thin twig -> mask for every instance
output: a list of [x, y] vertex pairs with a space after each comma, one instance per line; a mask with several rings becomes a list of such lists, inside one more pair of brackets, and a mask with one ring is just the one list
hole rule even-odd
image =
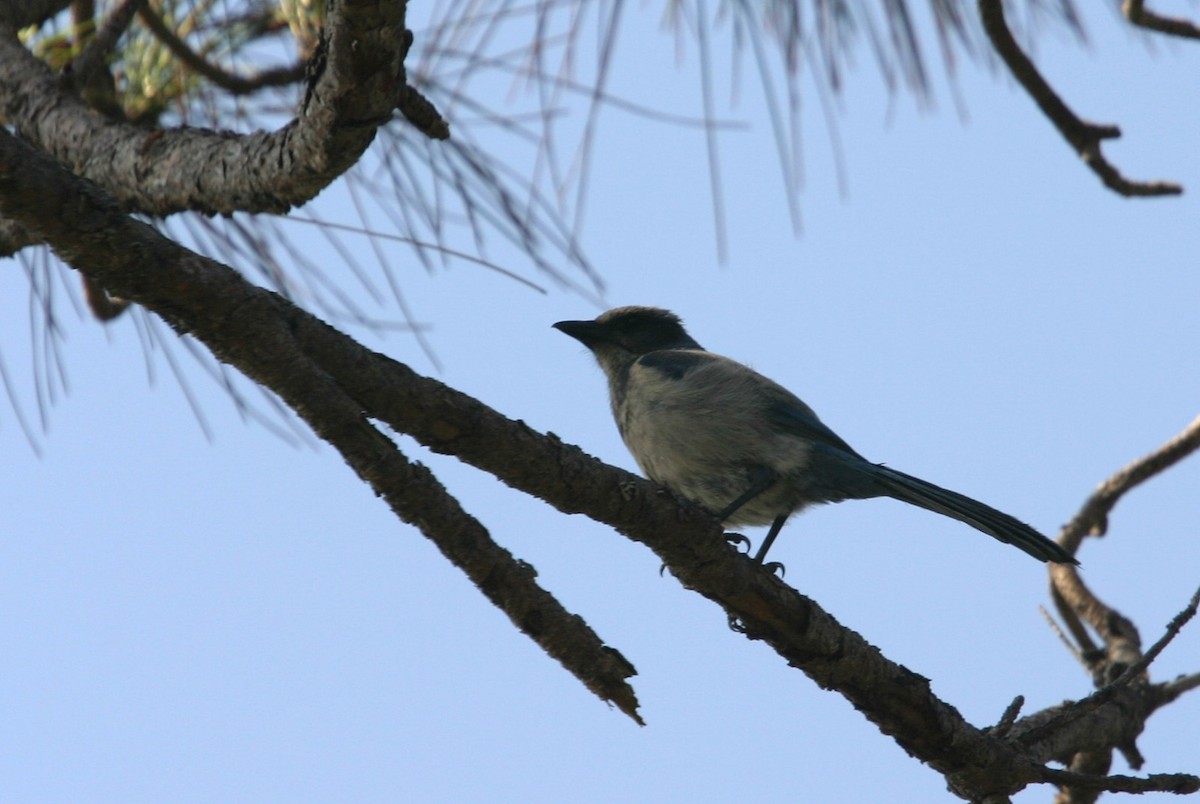
[[1051, 629], [1059, 638], [1069, 652], [1078, 660], [1082, 661], [1080, 648], [1068, 638], [1066, 634], [1058, 623], [1044, 606], [1039, 606], [1039, 609]]
[[1003, 738], [1008, 734], [1016, 720], [1025, 702], [1025, 697], [1018, 694], [1006, 708], [996, 726], [991, 729], [993, 735]]
[[449, 125], [431, 101], [415, 88], [409, 85], [401, 97], [398, 108], [406, 120], [431, 139], [444, 140], [450, 138], [450, 130]]
[[1112, 682], [1112, 687], [1125, 684], [1140, 676], [1165, 648], [1178, 634], [1184, 625], [1194, 617], [1200, 604], [1200, 589], [1199, 587], [1190, 600], [1189, 604], [1169, 622], [1162, 637], [1136, 662], [1128, 667], [1121, 676]]
[[1183, 18], [1162, 16], [1152, 11], [1144, 10], [1144, 0], [1125, 0], [1122, 4], [1122, 12], [1131, 23], [1160, 33], [1187, 38], [1200, 38], [1200, 27]]
[[[1133, 623], [1098, 598], [1083, 582], [1077, 570], [1067, 565], [1053, 565], [1050, 570], [1054, 600], [1064, 620], [1081, 647], [1085, 659], [1093, 657], [1092, 669], [1132, 664], [1142, 658], [1137, 630]], [[1088, 534], [1101, 535], [1107, 531], [1107, 517], [1122, 496], [1133, 488], [1167, 469], [1200, 448], [1200, 417], [1197, 417], [1178, 435], [1150, 454], [1133, 462], [1102, 483], [1083, 505], [1078, 513], [1061, 531], [1057, 541], [1074, 554], [1083, 540]], [[1105, 641], [1105, 652], [1101, 655], [1095, 647], [1091, 648], [1078, 618], [1085, 620]], [[1114, 679], [1097, 677], [1097, 684], [1106, 684]]]
[[108, 14], [82, 52], [70, 65], [71, 78], [79, 86], [87, 86], [95, 74], [100, 70], [108, 56], [130, 24], [135, 14], [141, 10], [147, 0], [121, 0]]
[[1072, 112], [1048, 83], [1016, 42], [1005, 20], [1002, 0], [979, 0], [978, 5], [984, 28], [994, 48], [1004, 61], [1012, 74], [1093, 172], [1097, 174], [1105, 185], [1119, 194], [1129, 197], [1177, 195], [1183, 191], [1179, 184], [1164, 181], [1142, 182], [1126, 179], [1101, 153], [1101, 141], [1119, 137], [1121, 132], [1117, 126], [1091, 123], [1081, 119]]
[[249, 94], [266, 87], [287, 85], [303, 80], [307, 61], [301, 60], [292, 65], [268, 69], [249, 76], [238, 75], [213, 64], [195, 51], [166, 25], [159, 14], [148, 6], [138, 11], [138, 17], [151, 33], [163, 43], [183, 64], [234, 95]]
[[[1078, 646], [1079, 659], [1095, 653], [1098, 649], [1090, 634], [1080, 618], [1078, 613], [1059, 588], [1057, 584], [1051, 583], [1051, 596], [1055, 606], [1063, 622]], [[1050, 578], [1056, 577], [1052, 573]]]
[[1099, 791], [1137, 793], [1156, 792], [1165, 792], [1184, 795], [1200, 791], [1200, 777], [1189, 774], [1152, 774], [1145, 777], [1135, 777], [1120, 775], [1110, 775], [1100, 776], [1041, 767], [1039, 781], [1060, 785]]
[[1196, 417], [1183, 431], [1155, 451], [1131, 463], [1100, 484], [1073, 519], [1062, 530], [1058, 539], [1068, 551], [1074, 552], [1084, 537], [1090, 534], [1103, 535], [1107, 529], [1107, 517], [1122, 496], [1133, 488], [1169, 468], [1200, 448], [1200, 416]]
[[85, 299], [90, 310], [97, 319], [104, 322], [113, 320], [120, 316], [129, 306], [129, 301], [121, 298], [111, 296], [99, 283], [87, 275], [83, 275], [82, 281]]
[[1200, 672], [1180, 676], [1172, 681], [1164, 683], [1158, 688], [1159, 700], [1158, 706], [1162, 706], [1175, 700], [1185, 693], [1200, 687]]

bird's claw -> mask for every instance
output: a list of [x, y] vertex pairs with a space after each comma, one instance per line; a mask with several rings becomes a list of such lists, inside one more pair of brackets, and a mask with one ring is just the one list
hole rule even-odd
[[763, 568], [772, 574], [776, 574], [782, 579], [786, 573], [786, 567], [780, 562], [768, 562], [761, 565]]
[[748, 554], [752, 546], [750, 539], [742, 534], [730, 532], [726, 532], [724, 535], [726, 541], [736, 548], [742, 545], [746, 547], [745, 553]]

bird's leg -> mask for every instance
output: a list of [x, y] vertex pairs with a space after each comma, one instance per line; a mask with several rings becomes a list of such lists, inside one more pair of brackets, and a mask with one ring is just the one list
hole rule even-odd
[[744, 505], [751, 500], [768, 489], [778, 478], [775, 472], [763, 467], [757, 467], [752, 471], [753, 482], [749, 489], [739, 496], [716, 515], [719, 520], [725, 521]]
[[781, 515], [775, 518], [759, 550], [752, 561], [761, 565], [765, 556], [791, 513]]
[[[731, 516], [744, 505], [767, 489], [777, 480], [778, 476], [773, 472], [763, 467], [755, 467], [752, 471], [753, 482], [750, 488], [715, 515], [723, 522]], [[742, 534], [734, 533], [725, 533], [726, 540], [736, 547], [744, 543], [749, 551], [750, 547], [750, 540]], [[766, 552], [760, 549], [760, 555]]]

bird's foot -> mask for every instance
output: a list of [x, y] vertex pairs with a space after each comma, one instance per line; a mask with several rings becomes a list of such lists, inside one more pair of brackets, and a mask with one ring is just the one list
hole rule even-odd
[[730, 532], [726, 532], [724, 535], [726, 541], [736, 548], [745, 545], [746, 549], [744, 553], [748, 554], [752, 546], [750, 539], [742, 534]]
[[780, 562], [768, 562], [760, 564], [763, 568], [772, 574], [776, 574], [781, 579], [786, 575], [786, 567]]

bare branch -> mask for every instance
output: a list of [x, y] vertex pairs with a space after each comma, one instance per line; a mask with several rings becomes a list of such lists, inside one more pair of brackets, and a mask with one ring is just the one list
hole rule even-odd
[[[1098, 686], [1110, 683], [1141, 659], [1140, 639], [1133, 623], [1103, 601], [1088, 588], [1074, 567], [1056, 565], [1050, 568], [1053, 599], [1061, 615], [1080, 647], [1082, 660], [1096, 676], [1094, 680]], [[1073, 555], [1087, 535], [1101, 535], [1107, 532], [1107, 516], [1126, 492], [1168, 468], [1200, 448], [1200, 417], [1196, 418], [1181, 433], [1153, 452], [1130, 464], [1102, 483], [1083, 505], [1079, 512], [1062, 530], [1058, 540]], [[1103, 651], [1093, 645], [1079, 619], [1086, 621], [1106, 643]]]
[[107, 322], [116, 319], [130, 306], [128, 300], [113, 297], [109, 295], [101, 285], [91, 278], [84, 274], [83, 279], [84, 296], [88, 306], [92, 313], [98, 320]]
[[1071, 787], [1099, 791], [1132, 793], [1163, 792], [1184, 795], [1200, 791], [1200, 777], [1189, 774], [1154, 774], [1144, 777], [1132, 777], [1120, 775], [1112, 775], [1098, 776], [1067, 771], [1044, 768], [1040, 781]]
[[399, 101], [398, 108], [404, 116], [412, 125], [432, 140], [445, 140], [450, 138], [450, 130], [449, 125], [431, 101], [430, 101], [418, 90], [411, 85], [406, 88]]
[[997, 736], [1002, 737], [1007, 736], [1026, 701], [1023, 695], [1017, 695], [1011, 703], [1006, 708], [996, 726], [992, 728], [992, 732]]
[[[569, 512], [583, 511], [652, 547], [685, 585], [712, 599], [744, 624], [747, 637], [766, 641], [789, 662], [826, 687], [836, 688], [906, 749], [953, 778], [958, 790], [1006, 791], [1032, 777], [1016, 748], [969, 725], [955, 709], [934, 697], [927, 680], [884, 658], [874, 646], [727, 545], [718, 523], [699, 509], [681, 506], [648, 481], [598, 463], [554, 437], [542, 435], [386, 357], [370, 351], [276, 295], [249, 284], [233, 270], [186, 251], [124, 215], [92, 187], [7, 134], [0, 132], [0, 210], [34, 229], [68, 261], [122, 297], [133, 299], [208, 345], [216, 356], [282, 396], [405, 519], [413, 522], [502, 606], [524, 599], [513, 586], [537, 590], [527, 571], [473, 525], [444, 523], [455, 518], [423, 505], [431, 479], [410, 467], [391, 443], [369, 425], [369, 417], [382, 420], [440, 452], [449, 452]], [[570, 648], [562, 648], [561, 634], [585, 628], [564, 611], [554, 620], [544, 606], [532, 620], [523, 604], [509, 616], [592, 688], [623, 706], [614, 677], [633, 669], [596, 638], [580, 668]], [[82, 215], [90, 226], [75, 226]]]
[[401, 519], [416, 526], [531, 638], [605, 701], [610, 701], [639, 722], [636, 695], [625, 680], [635, 672], [633, 666], [534, 581], [535, 572], [493, 541], [481, 524], [465, 513], [424, 467], [409, 463], [392, 442], [371, 424], [359, 402], [297, 342], [290, 319], [299, 316], [325, 327], [278, 296], [251, 285], [230, 268], [189, 251], [122, 213], [113, 201], [0, 128], [0, 211], [29, 227], [71, 265], [98, 282], [158, 313], [180, 332], [188, 332], [206, 344], [216, 356], [276, 393], [307, 422], [317, 435], [335, 447], [356, 473], [378, 493]]
[[1177, 699], [1185, 693], [1200, 687], [1200, 673], [1194, 673], [1178, 677], [1170, 682], [1166, 682], [1158, 686], [1158, 694], [1161, 700], [1160, 705], [1164, 705]]
[[1166, 181], [1142, 182], [1129, 180], [1107, 161], [1101, 150], [1102, 140], [1120, 137], [1120, 130], [1114, 125], [1095, 124], [1082, 120], [1072, 112], [1051, 87], [1015, 41], [1005, 19], [1003, 0], [978, 0], [980, 15], [992, 45], [1015, 77], [1067, 141], [1109, 188], [1122, 195], [1130, 197], [1177, 195], [1183, 192], [1181, 185]]
[[1123, 495], [1141, 483], [1164, 471], [1200, 448], [1200, 415], [1177, 435], [1153, 452], [1131, 463], [1100, 484], [1073, 519], [1064, 527], [1059, 537], [1060, 541], [1068, 551], [1075, 552], [1082, 541], [1087, 535], [1103, 536], [1107, 531], [1109, 514]]
[[[1044, 758], [1052, 757], [1069, 763], [1072, 769], [1096, 778], [1107, 772], [1110, 752], [1118, 749], [1132, 768], [1139, 769], [1144, 760], [1135, 742], [1149, 716], [1183, 691], [1169, 698], [1165, 685], [1152, 686], [1146, 683], [1146, 669], [1195, 614], [1200, 601], [1200, 590], [1196, 591], [1186, 608], [1171, 620], [1164, 634], [1144, 656], [1139, 655], [1136, 629], [1115, 611], [1110, 615], [1123, 623], [1099, 630], [1105, 638], [1106, 650], [1084, 659], [1093, 673], [1098, 690], [1086, 699], [1042, 711], [1023, 720], [1014, 728], [1019, 742], [1032, 748], [1035, 744], [1048, 753], [1035, 754]], [[1132, 639], [1127, 639], [1124, 629], [1132, 630]], [[1086, 794], [1082, 800], [1092, 800]]]
[[0, 27], [6, 25], [15, 30], [32, 25], [39, 25], [56, 15], [71, 4], [71, 0], [8, 0], [0, 5]]
[[[1108, 746], [1099, 749], [1079, 751], [1074, 754], [1065, 770], [1074, 775], [1074, 779], [1101, 779], [1108, 775], [1111, 769], [1114, 752]], [[1103, 793], [1099, 790], [1080, 785], [1061, 784], [1054, 800], [1054, 804], [1095, 804]]]
[[1132, 24], [1169, 35], [1190, 38], [1200, 38], [1200, 27], [1182, 18], [1163, 16], [1144, 8], [1144, 0], [1125, 0], [1122, 4], [1122, 12]]
[[107, 15], [81, 53], [69, 67], [69, 80], [81, 86], [87, 86], [101, 70], [105, 69], [105, 61], [146, 0], [121, 0]]
[[[1169, 623], [1163, 636], [1143, 655], [1138, 628], [1127, 618], [1094, 594], [1074, 567], [1053, 566], [1050, 570], [1052, 599], [1080, 648], [1077, 657], [1091, 673], [1098, 692], [1077, 704], [1063, 707], [1055, 714], [1040, 713], [1029, 733], [1049, 742], [1059, 739], [1075, 748], [1068, 758], [1073, 770], [1085, 770], [1092, 775], [1106, 773], [1109, 754], [1113, 748], [1120, 750], [1132, 768], [1139, 768], [1143, 761], [1135, 741], [1148, 716], [1163, 704], [1161, 690], [1148, 686], [1146, 669], [1195, 614], [1200, 601], [1200, 589], [1193, 596], [1188, 606]], [[1150, 454], [1128, 465], [1100, 485], [1060, 534], [1058, 541], [1075, 554], [1086, 535], [1102, 535], [1107, 529], [1107, 516], [1124, 493], [1178, 462], [1200, 447], [1200, 417], [1196, 418], [1184, 431]], [[1120, 706], [1121, 716], [1100, 729], [1092, 725], [1094, 745], [1087, 747], [1073, 734], [1077, 721], [1121, 699], [1126, 702]], [[1109, 788], [1090, 788], [1069, 800], [1094, 800], [1093, 790]], [[1103, 647], [1097, 647], [1082, 623], [1086, 622], [1103, 641]], [[1056, 756], [1065, 759], [1060, 748]]]
[[180, 37], [165, 24], [157, 11], [148, 6], [138, 10], [139, 18], [149, 31], [170, 50], [186, 66], [234, 95], [250, 94], [263, 88], [291, 84], [303, 79], [307, 62], [302, 60], [292, 65], [276, 67], [261, 71], [249, 76], [242, 76], [224, 69], [212, 63], [196, 52]]
[[355, 164], [407, 94], [404, 64], [411, 37], [404, 27], [404, 4], [377, 0], [350, 0], [330, 6], [323, 47], [314, 58], [308, 91], [293, 121], [276, 132], [238, 135], [195, 128], [151, 131], [102, 119], [74, 96], [61, 91], [53, 74], [11, 35], [0, 34], [0, 115], [24, 137], [114, 195], [125, 208], [161, 217], [187, 209], [215, 215], [243, 211], [281, 213], [310, 199]]
[[[1040, 606], [1039, 609], [1050, 628], [1059, 638], [1066, 648], [1077, 660], [1081, 660], [1080, 653], [1080, 648], [1067, 637], [1058, 623], [1044, 606]], [[1083, 639], [1090, 639], [1085, 630], [1081, 635], [1076, 635], [1076, 638], [1081, 644]]]
[[1112, 682], [1113, 685], [1126, 684], [1140, 676], [1191, 619], [1195, 616], [1200, 605], [1200, 589], [1199, 587], [1190, 600], [1188, 605], [1169, 622], [1162, 637], [1136, 662], [1125, 670], [1123, 674]]

